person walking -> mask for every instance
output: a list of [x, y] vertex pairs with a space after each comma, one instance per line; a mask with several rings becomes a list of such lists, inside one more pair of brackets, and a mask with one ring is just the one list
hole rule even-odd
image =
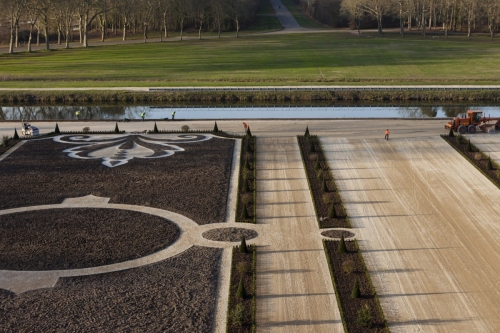
[[77, 120], [79, 120], [80, 112], [81, 111], [76, 111], [75, 113]]
[[173, 111], [172, 114], [172, 119], [173, 121], [175, 117], [175, 113], [177, 112]]
[[145, 115], [147, 113], [143, 112], [142, 111], [141, 115], [142, 120], [144, 123]]
[[385, 134], [385, 140], [389, 140], [389, 136], [390, 132], [389, 129], [386, 129]]

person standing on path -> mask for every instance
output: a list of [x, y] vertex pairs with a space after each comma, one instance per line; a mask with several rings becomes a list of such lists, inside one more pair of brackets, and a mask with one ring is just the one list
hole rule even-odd
[[174, 120], [175, 116], [175, 112], [176, 114], [175, 110], [173, 113], [172, 111], [172, 122]]
[[81, 111], [76, 111], [75, 113], [77, 120], [79, 120], [80, 112]]
[[385, 140], [389, 140], [389, 133], [390, 135], [389, 129], [386, 129], [385, 134]]
[[141, 114], [142, 121], [144, 122], [145, 114], [147, 113], [143, 112]]

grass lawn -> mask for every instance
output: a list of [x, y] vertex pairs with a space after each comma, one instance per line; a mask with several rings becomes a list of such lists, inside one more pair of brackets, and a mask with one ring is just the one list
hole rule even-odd
[[354, 34], [337, 32], [303, 34], [246, 36], [238, 38], [230, 37], [155, 43], [122, 45], [35, 52], [0, 55], [0, 87], [83, 87], [136, 86], [192, 86], [333, 84], [498, 84], [500, 80], [500, 52], [499, 41], [490, 42], [487, 37], [476, 37], [469, 41], [464, 37], [453, 37], [447, 40], [427, 38], [417, 35], [408, 35], [404, 38], [386, 33], [382, 39], [374, 35], [358, 37]]

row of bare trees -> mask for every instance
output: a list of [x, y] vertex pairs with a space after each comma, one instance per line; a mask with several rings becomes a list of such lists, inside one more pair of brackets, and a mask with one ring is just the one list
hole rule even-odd
[[300, 2], [307, 13], [312, 17], [323, 21], [327, 24], [336, 25], [346, 24], [341, 18], [347, 19], [356, 25], [358, 32], [363, 21], [375, 21], [381, 35], [384, 21], [393, 24], [394, 20], [399, 22], [400, 31], [403, 36], [405, 26], [408, 30], [420, 29], [424, 35], [430, 29], [442, 29], [447, 37], [449, 30], [457, 31], [459, 26], [460, 30], [465, 27], [469, 37], [475, 28], [487, 28], [492, 39], [499, 26], [500, 18], [500, 0], [295, 0]]
[[40, 33], [44, 36], [47, 51], [50, 49], [50, 33], [57, 33], [58, 43], [61, 44], [63, 38], [67, 49], [69, 48], [73, 30], [78, 30], [81, 44], [87, 48], [90, 29], [100, 30], [102, 42], [110, 28], [116, 35], [121, 29], [122, 39], [126, 41], [129, 30], [137, 33], [137, 29], [142, 29], [145, 41], [148, 37], [148, 31], [152, 29], [160, 31], [161, 39], [168, 37], [169, 29], [174, 29], [180, 32], [181, 41], [185, 26], [196, 27], [200, 40], [202, 31], [210, 29], [218, 31], [218, 36], [223, 30], [234, 29], [237, 37], [242, 24], [247, 24], [254, 19], [258, 8], [259, 0], [0, 0], [0, 13], [2, 22], [9, 25], [9, 52], [13, 53], [15, 47], [19, 47], [19, 37], [20, 27], [28, 26], [29, 32], [27, 51], [31, 51], [35, 32], [38, 45], [40, 41]]

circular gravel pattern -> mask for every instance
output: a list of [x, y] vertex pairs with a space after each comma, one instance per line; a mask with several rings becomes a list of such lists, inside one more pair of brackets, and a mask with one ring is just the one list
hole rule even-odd
[[180, 235], [180, 230], [176, 224], [157, 216], [138, 212], [112, 209], [107, 209], [73, 208], [75, 209], [58, 209], [31, 211], [6, 215], [0, 215], [0, 270], [52, 270], [85, 268], [106, 265], [138, 258], [158, 251], [167, 247], [176, 241]]
[[326, 230], [328, 231], [323, 231], [321, 234], [322, 236], [330, 238], [340, 239], [343, 234], [344, 238], [350, 238], [355, 236], [355, 234], [351, 232], [342, 230]]
[[252, 239], [258, 236], [257, 232], [252, 230], [240, 228], [217, 228], [219, 229], [214, 229], [207, 231], [202, 234], [202, 237], [209, 240], [215, 241], [232, 242], [236, 242], [241, 240], [241, 236], [244, 236], [246, 240]]

